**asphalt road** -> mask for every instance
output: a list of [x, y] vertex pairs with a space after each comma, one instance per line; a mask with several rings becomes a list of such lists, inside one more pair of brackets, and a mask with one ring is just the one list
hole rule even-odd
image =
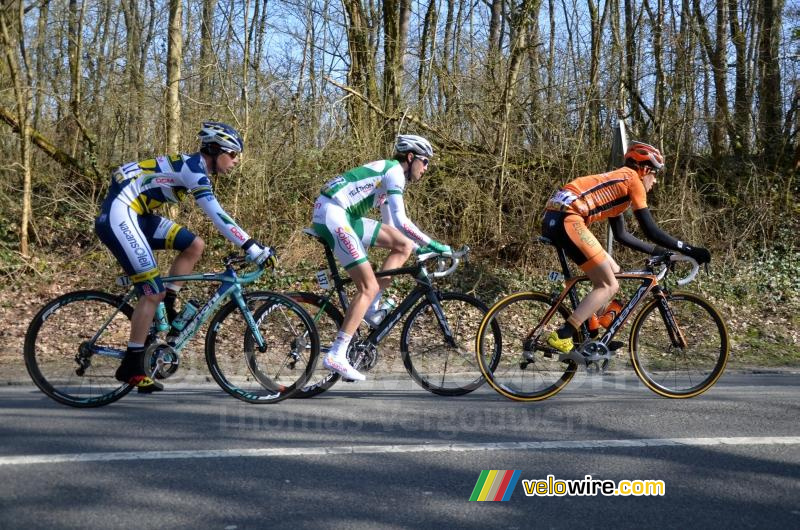
[[[117, 528], [146, 527], [244, 529], [277, 527], [397, 528], [418, 527], [474, 528], [661, 527], [799, 527], [800, 515], [800, 374], [726, 374], [711, 392], [687, 401], [659, 398], [634, 379], [618, 375], [575, 379], [564, 392], [538, 405], [513, 403], [485, 388], [462, 398], [441, 398], [427, 393], [404, 379], [340, 385], [320, 397], [265, 406], [242, 404], [211, 385], [171, 385], [162, 395], [131, 395], [102, 409], [76, 410], [54, 403], [29, 385], [0, 387], [0, 528]], [[520, 470], [520, 479], [554, 479], [663, 480], [665, 496], [526, 496], [520, 480], [507, 502], [468, 502], [482, 470]]]

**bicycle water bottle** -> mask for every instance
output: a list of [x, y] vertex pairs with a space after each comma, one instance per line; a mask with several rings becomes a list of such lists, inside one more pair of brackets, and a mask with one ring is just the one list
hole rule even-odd
[[621, 301], [617, 299], [612, 299], [602, 313], [598, 318], [598, 321], [601, 326], [605, 328], [609, 328], [614, 320], [623, 308], [623, 305]]
[[388, 315], [390, 313], [396, 308], [397, 304], [395, 299], [391, 297], [387, 297], [382, 303], [378, 311], [384, 311], [384, 315]]
[[586, 322], [590, 337], [595, 338], [599, 333], [600, 323], [597, 315], [594, 312]]
[[157, 307], [155, 318], [156, 327], [159, 332], [167, 331], [169, 328], [169, 323], [166, 315], [166, 311], [165, 306], [162, 300]]
[[199, 304], [196, 300], [188, 300], [183, 305], [181, 312], [172, 323], [172, 327], [181, 332], [185, 327], [197, 313]]

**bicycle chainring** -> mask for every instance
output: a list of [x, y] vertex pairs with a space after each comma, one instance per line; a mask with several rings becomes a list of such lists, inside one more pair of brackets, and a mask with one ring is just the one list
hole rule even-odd
[[144, 354], [144, 367], [148, 375], [158, 379], [166, 379], [172, 376], [178, 370], [180, 361], [178, 353], [168, 344], [162, 341], [155, 341], [147, 347]]
[[376, 346], [370, 343], [359, 341], [355, 341], [348, 350], [347, 355], [349, 363], [357, 370], [368, 372], [377, 364], [378, 356], [378, 352]]
[[582, 346], [582, 352], [585, 358], [586, 368], [588, 374], [602, 374], [607, 368], [610, 360], [615, 354], [609, 351], [608, 347], [603, 343], [599, 341], [590, 341]]

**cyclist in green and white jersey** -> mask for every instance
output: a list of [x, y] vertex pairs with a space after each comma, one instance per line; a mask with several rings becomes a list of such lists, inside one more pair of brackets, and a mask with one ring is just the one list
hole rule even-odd
[[[391, 249], [381, 270], [400, 268], [415, 250], [419, 254], [433, 252], [447, 255], [451, 250], [449, 246], [435, 241], [421, 231], [406, 215], [403, 197], [406, 183], [419, 181], [426, 171], [433, 154], [432, 145], [425, 138], [414, 135], [399, 135], [396, 142], [394, 159], [374, 161], [339, 175], [324, 186], [314, 206], [313, 226], [318, 235], [324, 239], [353, 281], [358, 292], [352, 299], [337, 337], [323, 361], [325, 367], [353, 380], [365, 380], [364, 376], [352, 367], [346, 357], [348, 346], [362, 319], [375, 326], [384, 314], [379, 308], [383, 291], [392, 281], [391, 277], [377, 278], [367, 259], [366, 249], [372, 246]], [[382, 223], [363, 216], [376, 207], [381, 211]]]

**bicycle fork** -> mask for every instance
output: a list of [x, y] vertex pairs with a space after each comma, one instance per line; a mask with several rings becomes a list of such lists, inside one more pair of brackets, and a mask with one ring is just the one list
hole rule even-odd
[[672, 310], [667, 301], [666, 296], [663, 291], [656, 293], [658, 301], [658, 309], [664, 322], [671, 342], [674, 347], [685, 349], [688, 345], [685, 336], [680, 327], [676, 319]]

